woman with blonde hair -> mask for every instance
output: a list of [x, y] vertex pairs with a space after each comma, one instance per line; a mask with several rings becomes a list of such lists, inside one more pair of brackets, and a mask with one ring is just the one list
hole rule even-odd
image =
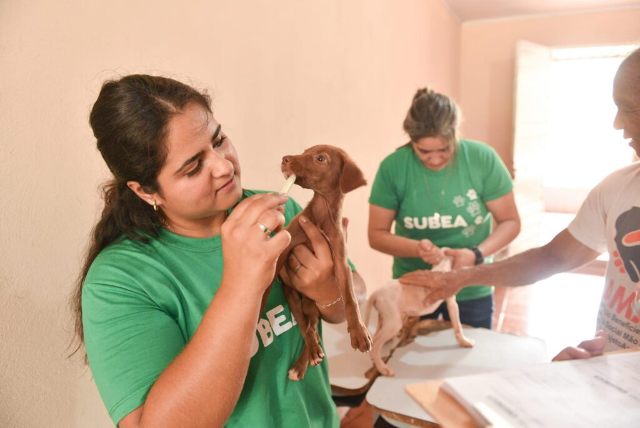
[[[493, 255], [514, 240], [520, 229], [520, 220], [514, 198], [512, 180], [504, 164], [493, 148], [484, 143], [458, 138], [459, 111], [455, 103], [448, 97], [427, 87], [417, 91], [404, 121], [404, 129], [411, 140], [382, 160], [371, 190], [368, 232], [370, 247], [394, 257], [393, 279], [415, 270], [428, 269], [439, 262], [440, 247], [447, 247], [445, 254], [453, 258], [453, 268], [458, 269], [491, 261]], [[457, 294], [461, 323], [477, 327], [491, 328], [493, 307], [493, 286], [468, 286]], [[449, 317], [445, 303], [427, 318], [435, 318], [441, 315], [448, 321]]]

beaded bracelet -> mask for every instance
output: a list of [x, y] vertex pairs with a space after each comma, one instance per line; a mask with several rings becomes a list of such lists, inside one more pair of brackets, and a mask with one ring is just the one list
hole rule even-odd
[[320, 305], [316, 302], [315, 302], [318, 307], [322, 309], [324, 309], [334, 305], [340, 301], [342, 300], [342, 296], [339, 296], [337, 299], [330, 303], [322, 305]]

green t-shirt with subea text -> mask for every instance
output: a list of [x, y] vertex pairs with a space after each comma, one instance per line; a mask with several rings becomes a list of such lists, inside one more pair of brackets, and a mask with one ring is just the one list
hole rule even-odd
[[[483, 143], [469, 140], [459, 140], [457, 154], [446, 168], [436, 172], [426, 168], [409, 145], [401, 147], [382, 161], [373, 184], [369, 202], [373, 204], [396, 212], [394, 234], [415, 240], [428, 239], [439, 247], [462, 248], [472, 248], [483, 242], [492, 232], [492, 216], [485, 203], [507, 195], [513, 188], [512, 180], [503, 162], [493, 148]], [[394, 257], [393, 278], [397, 278], [406, 273], [421, 269], [430, 269], [431, 265], [418, 258], [408, 258]], [[490, 295], [493, 287], [469, 286], [458, 292], [457, 300], [470, 300]]]
[[[83, 318], [86, 348], [90, 367], [100, 394], [115, 425], [126, 415], [144, 403], [149, 390], [168, 364], [179, 354], [194, 334], [220, 284], [223, 270], [223, 254], [220, 236], [202, 239], [182, 237], [162, 229], [160, 235], [147, 244], [124, 239], [104, 249], [94, 261], [88, 273], [82, 295]], [[340, 427], [337, 412], [332, 400], [326, 359], [320, 365], [309, 368], [303, 380], [296, 383], [288, 379], [287, 372], [298, 357], [303, 345], [303, 339], [288, 307], [281, 282], [274, 281], [265, 309], [261, 314], [254, 338], [260, 346], [251, 359], [243, 389], [226, 427]], [[285, 216], [287, 224], [302, 209], [291, 198], [285, 205]], [[243, 199], [258, 192], [244, 190]], [[224, 393], [225, 385], [220, 385], [220, 392]]]

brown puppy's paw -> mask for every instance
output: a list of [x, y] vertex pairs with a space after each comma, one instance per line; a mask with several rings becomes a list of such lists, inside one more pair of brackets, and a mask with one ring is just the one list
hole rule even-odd
[[298, 381], [303, 379], [307, 369], [307, 364], [299, 364], [297, 363], [292, 366], [288, 372], [288, 376], [290, 380], [294, 381]]
[[315, 366], [321, 363], [325, 356], [320, 344], [316, 342], [310, 345], [309, 346], [309, 363], [311, 366]]
[[371, 337], [368, 331], [365, 326], [361, 322], [359, 324], [348, 330], [351, 340], [351, 345], [353, 349], [358, 350], [362, 352], [370, 352], [373, 346], [373, 342]]

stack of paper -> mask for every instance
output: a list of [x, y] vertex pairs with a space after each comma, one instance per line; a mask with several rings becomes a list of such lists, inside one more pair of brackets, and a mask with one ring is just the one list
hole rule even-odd
[[[630, 352], [603, 356], [589, 359], [544, 364], [526, 367], [521, 369], [466, 376], [446, 379], [441, 388], [461, 404], [480, 426], [511, 427], [640, 427], [640, 352]], [[420, 397], [414, 397], [420, 402]]]

